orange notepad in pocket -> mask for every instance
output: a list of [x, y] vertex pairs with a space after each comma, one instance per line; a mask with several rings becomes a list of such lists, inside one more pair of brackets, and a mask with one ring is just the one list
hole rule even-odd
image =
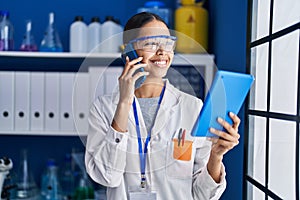
[[192, 144], [193, 142], [188, 140], [184, 141], [184, 145], [182, 142], [178, 145], [178, 139], [173, 139], [173, 158], [179, 160], [185, 161], [189, 161], [191, 160], [192, 152]]

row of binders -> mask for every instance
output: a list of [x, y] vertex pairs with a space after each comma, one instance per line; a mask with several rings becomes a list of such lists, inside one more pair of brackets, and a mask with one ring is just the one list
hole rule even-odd
[[88, 117], [90, 106], [97, 96], [110, 93], [117, 89], [118, 85], [118, 78], [122, 71], [122, 67], [104, 67], [98, 66], [89, 68], [88, 72], [39, 72], [17, 71], [0, 71], [0, 133], [4, 135], [8, 133], [42, 135], [86, 135], [88, 128]]

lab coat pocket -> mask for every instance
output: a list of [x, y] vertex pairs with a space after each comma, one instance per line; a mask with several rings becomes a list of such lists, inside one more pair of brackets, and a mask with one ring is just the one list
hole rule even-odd
[[184, 143], [180, 143], [178, 146], [178, 141], [177, 139], [173, 139], [173, 158], [177, 160], [189, 161], [191, 160], [192, 152], [192, 141], [185, 141]]
[[193, 158], [192, 160], [193, 154], [193, 141], [186, 140], [183, 145], [181, 143], [178, 147], [178, 141], [177, 139], [173, 139], [169, 144], [167, 156], [167, 163], [166, 172], [168, 177], [176, 178], [181, 179], [188, 179], [192, 178], [193, 166]]

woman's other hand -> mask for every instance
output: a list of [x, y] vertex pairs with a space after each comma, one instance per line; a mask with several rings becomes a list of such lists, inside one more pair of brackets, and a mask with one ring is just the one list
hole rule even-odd
[[223, 119], [219, 118], [217, 119], [219, 123], [223, 126], [226, 131], [223, 131], [212, 128], [210, 128], [210, 132], [218, 136], [218, 137], [215, 138], [213, 137], [209, 139], [212, 141], [212, 146], [210, 155], [209, 160], [207, 164], [207, 169], [209, 173], [214, 180], [219, 183], [221, 181], [222, 171], [222, 162], [224, 154], [226, 154], [229, 150], [233, 149], [237, 144], [238, 146], [240, 136], [238, 132], [238, 130], [240, 122], [240, 118], [235, 114], [231, 112], [229, 114], [230, 117], [233, 121], [233, 125], [231, 125], [226, 121]]
[[231, 112], [230, 111], [229, 115], [233, 122], [233, 125], [230, 125], [228, 122], [221, 118], [218, 118], [217, 121], [223, 126], [226, 131], [223, 131], [212, 128], [210, 128], [210, 132], [218, 136], [217, 138], [211, 138], [212, 143], [213, 143], [211, 152], [217, 156], [222, 156], [237, 145], [238, 145], [240, 136], [238, 132], [238, 128], [240, 123], [240, 118], [235, 114]]

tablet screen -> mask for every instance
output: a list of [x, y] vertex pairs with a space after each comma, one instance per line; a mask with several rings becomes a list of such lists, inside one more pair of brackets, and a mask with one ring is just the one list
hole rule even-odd
[[215, 76], [214, 80], [206, 98], [197, 120], [193, 128], [192, 132], [192, 136], [205, 137], [215, 137], [217, 136], [209, 132], [209, 128], [212, 127], [216, 129], [223, 130], [223, 128], [217, 121], [217, 117], [221, 117], [231, 124], [233, 123], [231, 119], [228, 114], [231, 112], [238, 114], [239, 111], [249, 91], [254, 80], [254, 78], [252, 75], [248, 74], [226, 71], [218, 70]]

